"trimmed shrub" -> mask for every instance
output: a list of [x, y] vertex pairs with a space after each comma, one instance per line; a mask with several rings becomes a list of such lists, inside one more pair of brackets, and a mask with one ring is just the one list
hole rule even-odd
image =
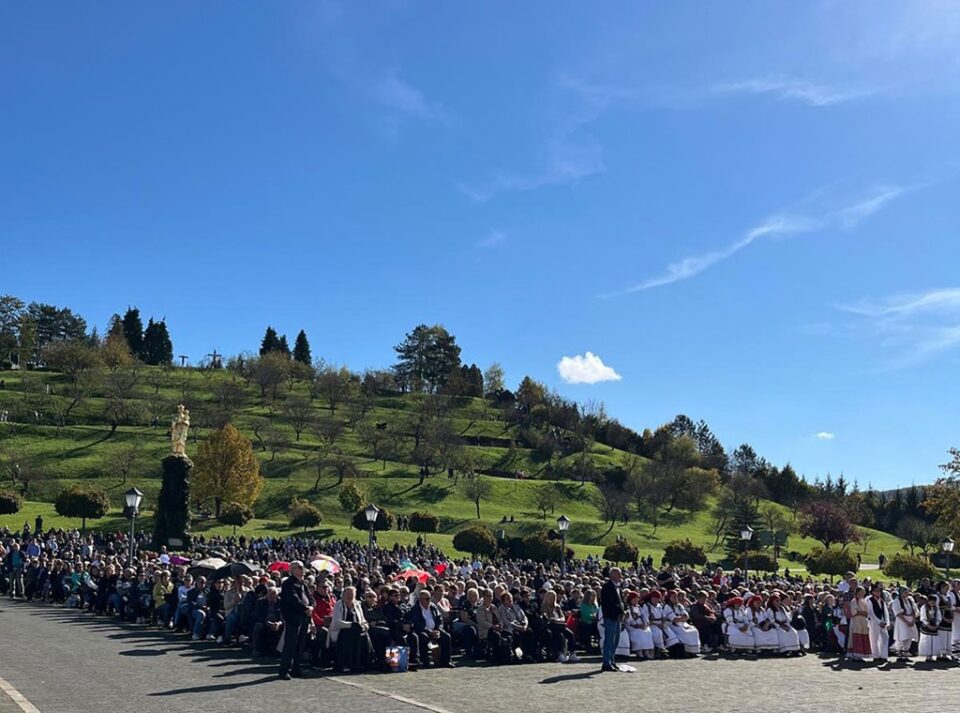
[[695, 545], [689, 539], [675, 540], [666, 546], [664, 553], [664, 557], [667, 562], [671, 564], [698, 565], [704, 565], [707, 561], [707, 556], [703, 548]]
[[846, 550], [838, 549], [825, 549], [821, 547], [815, 547], [804, 561], [807, 570], [814, 575], [826, 574], [832, 576], [842, 575], [849, 571], [857, 571], [857, 563], [853, 554]]
[[294, 499], [289, 510], [289, 523], [291, 527], [302, 527], [305, 532], [310, 527], [317, 527], [322, 521], [322, 514], [319, 509], [307, 500]]
[[22, 499], [20, 495], [13, 491], [6, 490], [0, 492], [0, 514], [15, 514], [22, 508]]
[[236, 534], [236, 528], [244, 526], [249, 520], [253, 519], [254, 515], [253, 509], [245, 505], [231, 502], [222, 506], [220, 514], [217, 520], [222, 524], [233, 526], [233, 533]]
[[747, 552], [746, 559], [743, 553], [739, 554], [735, 560], [735, 566], [742, 568], [748, 563], [750, 570], [764, 572], [774, 572], [778, 569], [776, 561], [769, 553], [758, 551]]
[[[374, 525], [374, 531], [383, 531], [393, 529], [395, 522], [394, 515], [384, 508], [380, 508], [378, 517]], [[365, 531], [369, 530], [369, 524], [367, 521], [365, 512], [366, 504], [363, 508], [358, 509], [351, 520], [351, 525], [356, 529]]]
[[82, 519], [82, 529], [86, 530], [86, 519], [100, 519], [109, 511], [109, 500], [107, 494], [100, 489], [75, 485], [66, 490], [62, 491], [55, 501], [55, 511], [63, 517]]
[[457, 532], [453, 538], [453, 547], [462, 552], [467, 552], [473, 555], [491, 555], [497, 550], [497, 542], [493, 534], [488, 528], [481, 526], [471, 526]]
[[938, 576], [938, 572], [928, 558], [904, 553], [896, 553], [887, 562], [882, 572], [888, 577], [904, 580], [908, 585], [927, 577], [933, 580]]
[[419, 511], [411, 514], [409, 520], [409, 529], [414, 532], [423, 533], [434, 533], [439, 532], [440, 522], [438, 517], [428, 512]]
[[626, 562], [633, 562], [637, 560], [639, 556], [639, 551], [636, 546], [624, 540], [620, 540], [610, 544], [605, 547], [603, 554], [604, 559], [617, 563]]
[[342, 486], [338, 495], [339, 502], [344, 512], [354, 512], [364, 503], [365, 494], [358, 484], [354, 480], [346, 483]]

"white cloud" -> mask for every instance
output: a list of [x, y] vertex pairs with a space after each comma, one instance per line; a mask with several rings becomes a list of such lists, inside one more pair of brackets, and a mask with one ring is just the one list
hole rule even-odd
[[898, 369], [916, 365], [960, 346], [960, 287], [930, 289], [922, 292], [902, 293], [875, 300], [863, 300], [847, 305], [841, 305], [838, 309], [859, 318], [853, 326], [856, 331], [865, 330], [868, 337], [877, 342], [881, 350], [890, 355], [885, 365], [885, 369]]
[[503, 244], [506, 239], [506, 233], [498, 229], [495, 229], [490, 231], [482, 238], [475, 243], [475, 247], [480, 248], [492, 248]]
[[429, 101], [422, 91], [400, 77], [398, 71], [394, 70], [373, 85], [371, 92], [374, 99], [385, 108], [387, 114], [383, 119], [384, 126], [394, 133], [401, 120], [412, 119], [448, 125], [452, 120], [452, 116], [440, 103]]
[[714, 92], [725, 93], [742, 93], [762, 95], [773, 95], [780, 99], [796, 101], [815, 107], [831, 106], [873, 94], [877, 90], [865, 89], [838, 89], [801, 80], [772, 77], [755, 78], [737, 82], [720, 84], [713, 87]]
[[836, 434], [832, 432], [821, 431], [815, 434], [815, 437], [820, 440], [830, 441], [836, 439]]
[[571, 357], [563, 356], [557, 365], [557, 369], [562, 379], [568, 384], [592, 384], [607, 381], [619, 381], [622, 377], [611, 367], [603, 363], [600, 357], [588, 351], [583, 355], [578, 355]]
[[629, 288], [600, 296], [611, 297], [646, 290], [667, 285], [694, 277], [711, 267], [731, 257], [760, 239], [790, 236], [833, 228], [848, 230], [855, 228], [861, 222], [884, 207], [888, 203], [911, 189], [907, 187], [893, 186], [884, 186], [874, 190], [866, 197], [837, 209], [825, 211], [820, 217], [787, 214], [771, 216], [748, 231], [738, 240], [720, 249], [687, 257], [668, 265], [663, 273], [646, 279]]

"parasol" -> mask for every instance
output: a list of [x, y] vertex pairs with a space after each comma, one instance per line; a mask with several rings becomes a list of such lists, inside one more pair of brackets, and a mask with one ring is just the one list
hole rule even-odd
[[285, 561], [275, 561], [269, 565], [268, 570], [272, 572], [277, 572], [279, 571], [284, 572], [288, 571], [290, 567], [290, 563]]
[[341, 570], [340, 564], [332, 557], [325, 555], [318, 555], [317, 559], [316, 559], [310, 563], [311, 568], [318, 572], [326, 571], [332, 574], [338, 574]]

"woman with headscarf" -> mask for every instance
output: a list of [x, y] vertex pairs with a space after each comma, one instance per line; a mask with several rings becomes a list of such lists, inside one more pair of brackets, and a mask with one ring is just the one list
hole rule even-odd
[[899, 587], [898, 596], [892, 601], [892, 609], [894, 616], [894, 634], [893, 651], [897, 656], [898, 662], [908, 661], [913, 642], [919, 639], [917, 623], [918, 608], [909, 590], [905, 587]]
[[850, 638], [846, 651], [847, 658], [858, 660], [865, 660], [871, 658], [872, 652], [870, 642], [870, 633], [868, 619], [869, 615], [868, 610], [870, 605], [866, 600], [864, 587], [858, 586], [855, 591], [854, 596], [849, 605], [850, 612], [848, 630]]
[[[664, 608], [665, 620], [677, 643], [682, 644], [684, 654], [689, 657], [697, 656], [700, 652], [700, 639], [698, 630], [689, 622], [689, 614], [685, 602], [685, 596], [683, 592], [674, 589], [667, 592], [667, 600]], [[674, 644], [668, 643], [668, 649]]]
[[759, 652], [776, 652], [779, 648], [779, 639], [773, 619], [764, 606], [762, 596], [754, 595], [748, 601], [748, 610], [755, 649]]
[[637, 592], [631, 592], [626, 598], [627, 608], [625, 624], [629, 636], [631, 653], [637, 654], [637, 658], [654, 659], [654, 639], [648, 619], [647, 610], [642, 602], [641, 595]]
[[944, 579], [938, 583], [936, 589], [940, 615], [938, 639], [939, 652], [938, 659], [945, 661], [952, 660], [952, 635], [954, 610], [949, 592], [950, 584]]
[[662, 596], [658, 590], [655, 589], [649, 592], [645, 606], [647, 611], [647, 619], [653, 639], [655, 652], [665, 656], [667, 650], [667, 637], [665, 631], [664, 607], [661, 602]]
[[752, 632], [751, 619], [750, 615], [744, 606], [742, 598], [736, 595], [726, 601], [723, 611], [723, 630], [727, 640], [727, 646], [734, 652], [755, 652], [755, 639]]
[[939, 636], [940, 610], [938, 606], [938, 598], [934, 593], [919, 602], [919, 628], [920, 632], [918, 650], [918, 656], [924, 657], [929, 662], [939, 655]]
[[774, 625], [778, 641], [778, 652], [782, 654], [797, 653], [800, 649], [799, 636], [796, 630], [791, 626], [791, 612], [783, 605], [779, 594], [775, 593], [768, 598], [767, 613]]

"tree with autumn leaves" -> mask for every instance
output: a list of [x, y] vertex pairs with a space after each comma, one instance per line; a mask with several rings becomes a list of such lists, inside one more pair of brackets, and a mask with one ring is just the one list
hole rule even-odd
[[210, 435], [200, 446], [191, 480], [193, 493], [200, 501], [213, 499], [215, 517], [220, 517], [222, 503], [235, 503], [243, 506], [252, 507], [263, 487], [263, 479], [260, 473], [259, 462], [253, 452], [251, 442], [239, 433], [236, 428], [229, 424]]
[[936, 518], [937, 529], [954, 538], [960, 538], [960, 448], [950, 448], [951, 461], [940, 466], [945, 475], [936, 481], [934, 485], [926, 489], [926, 497], [923, 503], [923, 509], [928, 513]]

